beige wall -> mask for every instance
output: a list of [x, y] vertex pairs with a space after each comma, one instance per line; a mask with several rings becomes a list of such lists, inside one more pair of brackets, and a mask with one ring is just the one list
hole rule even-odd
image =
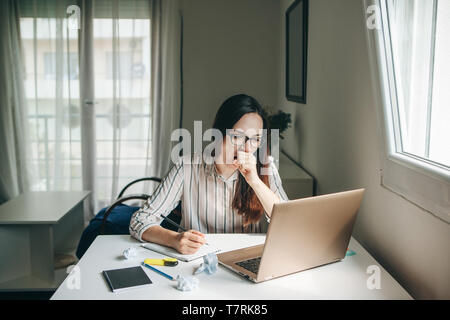
[[283, 149], [318, 179], [318, 195], [361, 187], [367, 188], [355, 227], [354, 236], [405, 288], [415, 298], [450, 298], [450, 249], [450, 226], [380, 186], [379, 141], [366, 45], [361, 0], [310, 0], [307, 105], [289, 102], [284, 98], [285, 86], [284, 14], [292, 0], [183, 0], [184, 32], [184, 104], [183, 127], [192, 130], [194, 120], [204, 120], [204, 128], [212, 123], [216, 110], [226, 97], [236, 93], [244, 92], [254, 96], [266, 105], [272, 105], [291, 113], [294, 123], [282, 145]]
[[[358, 0], [310, 0], [307, 105], [289, 102], [284, 98], [285, 70], [280, 67], [278, 104], [287, 112], [291, 112], [295, 121], [293, 128], [289, 130], [282, 148], [316, 177], [318, 181], [318, 195], [361, 187], [366, 188], [366, 193], [355, 225], [354, 236], [400, 283], [413, 297], [427, 299], [450, 298], [450, 229], [449, 225], [384, 188], [380, 186], [379, 139], [373, 94], [366, 45], [362, 1]], [[285, 64], [284, 19], [285, 11], [293, 1], [282, 0], [281, 12], [281, 67]]]
[[274, 105], [277, 101], [278, 74], [279, 66], [280, 2], [276, 0], [184, 0], [182, 4], [184, 23], [184, 48], [183, 52], [184, 94], [183, 127], [193, 131], [193, 120], [203, 120], [203, 128], [211, 127], [216, 111], [224, 100], [233, 94], [244, 93], [254, 96], [263, 105]]

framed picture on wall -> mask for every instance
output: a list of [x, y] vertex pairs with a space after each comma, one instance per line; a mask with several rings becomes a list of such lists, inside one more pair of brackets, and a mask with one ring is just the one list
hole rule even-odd
[[308, 15], [308, 0], [295, 0], [289, 7], [286, 12], [286, 96], [287, 100], [306, 104], [307, 61]]

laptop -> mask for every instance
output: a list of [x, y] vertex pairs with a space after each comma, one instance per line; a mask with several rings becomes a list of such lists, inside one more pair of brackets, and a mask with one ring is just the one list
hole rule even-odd
[[218, 259], [220, 264], [253, 282], [258, 283], [342, 260], [345, 256], [351, 236], [356, 216], [362, 200], [365, 188], [299, 199], [275, 204], [272, 210], [271, 219], [264, 244], [239, 249], [218, 254]]

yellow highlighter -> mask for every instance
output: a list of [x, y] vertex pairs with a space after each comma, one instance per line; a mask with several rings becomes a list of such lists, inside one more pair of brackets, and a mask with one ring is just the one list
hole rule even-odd
[[169, 266], [175, 266], [178, 264], [178, 260], [175, 258], [154, 259], [151, 259], [149, 258], [144, 260], [144, 263], [150, 265]]

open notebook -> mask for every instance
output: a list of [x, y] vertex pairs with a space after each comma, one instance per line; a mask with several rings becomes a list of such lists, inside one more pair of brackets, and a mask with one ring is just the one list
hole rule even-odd
[[216, 253], [220, 251], [220, 250], [208, 244], [203, 245], [197, 252], [191, 255], [185, 255], [180, 253], [174, 249], [170, 247], [165, 246], [154, 243], [142, 243], [142, 247], [162, 254], [167, 256], [176, 258], [181, 261], [188, 262], [202, 257], [210, 253]]

